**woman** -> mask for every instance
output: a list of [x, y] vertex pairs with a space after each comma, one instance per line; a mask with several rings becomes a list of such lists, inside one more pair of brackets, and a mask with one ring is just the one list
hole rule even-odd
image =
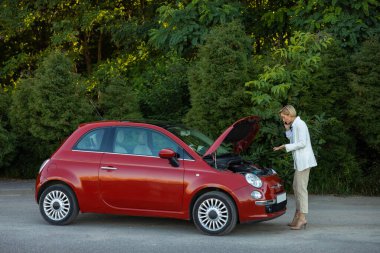
[[281, 109], [279, 113], [281, 118], [284, 123], [287, 138], [290, 140], [290, 144], [286, 144], [273, 148], [274, 151], [285, 149], [288, 152], [292, 151], [295, 171], [293, 181], [293, 187], [296, 203], [296, 211], [292, 222], [288, 224], [292, 230], [298, 230], [302, 228], [306, 228], [307, 221], [305, 216], [308, 212], [308, 194], [307, 187], [309, 178], [310, 168], [317, 166], [317, 163], [312, 149], [309, 132], [306, 123], [297, 116], [295, 108], [291, 105], [287, 105]]

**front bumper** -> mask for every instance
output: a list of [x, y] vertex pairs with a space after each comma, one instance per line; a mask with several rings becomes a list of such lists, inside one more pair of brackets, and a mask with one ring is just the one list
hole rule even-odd
[[267, 213], [280, 212], [278, 211], [286, 210], [287, 200], [287, 196], [285, 192], [281, 193], [277, 193], [275, 199], [267, 200], [261, 200], [255, 201], [255, 204], [261, 206], [265, 206], [265, 209]]
[[280, 203], [274, 203], [265, 205], [265, 209], [267, 213], [275, 213], [277, 212], [284, 211], [286, 210], [287, 200], [284, 201]]
[[256, 200], [251, 197], [251, 192], [256, 189], [252, 187], [245, 187], [237, 192], [236, 193], [239, 200], [238, 206], [239, 212], [239, 219], [240, 223], [260, 221], [268, 220], [276, 218], [282, 215], [286, 212], [287, 199], [283, 199], [277, 204], [277, 196], [285, 193], [286, 192], [281, 192], [270, 194], [271, 196], [266, 195], [266, 198], [262, 199]]

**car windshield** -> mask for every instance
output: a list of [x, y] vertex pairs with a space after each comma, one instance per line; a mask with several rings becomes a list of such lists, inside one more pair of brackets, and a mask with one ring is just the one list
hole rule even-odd
[[[191, 148], [200, 155], [203, 156], [205, 153], [210, 147], [214, 142], [212, 139], [200, 132], [196, 130], [181, 126], [176, 126], [174, 127], [173, 126], [166, 128], [166, 129], [178, 137], [183, 141]], [[227, 154], [232, 152], [232, 147], [227, 146], [223, 143], [217, 150], [217, 155], [222, 155]]]

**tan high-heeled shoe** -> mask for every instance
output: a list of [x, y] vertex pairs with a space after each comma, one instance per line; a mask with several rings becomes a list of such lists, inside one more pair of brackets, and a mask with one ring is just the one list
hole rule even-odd
[[290, 230], [299, 230], [303, 228], [304, 229], [306, 229], [307, 222], [306, 220], [298, 219], [296, 225], [294, 226], [289, 227], [292, 229]]
[[299, 218], [299, 214], [301, 214], [299, 212], [295, 212], [294, 218], [293, 218], [292, 222], [291, 222], [286, 225], [292, 227], [296, 226], [298, 218]]

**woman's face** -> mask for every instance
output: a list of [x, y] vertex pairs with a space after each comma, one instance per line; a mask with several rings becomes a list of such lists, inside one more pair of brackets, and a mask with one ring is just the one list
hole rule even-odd
[[282, 113], [281, 112], [280, 116], [283, 122], [287, 124], [290, 124], [294, 121], [294, 117], [287, 115], [286, 115]]

